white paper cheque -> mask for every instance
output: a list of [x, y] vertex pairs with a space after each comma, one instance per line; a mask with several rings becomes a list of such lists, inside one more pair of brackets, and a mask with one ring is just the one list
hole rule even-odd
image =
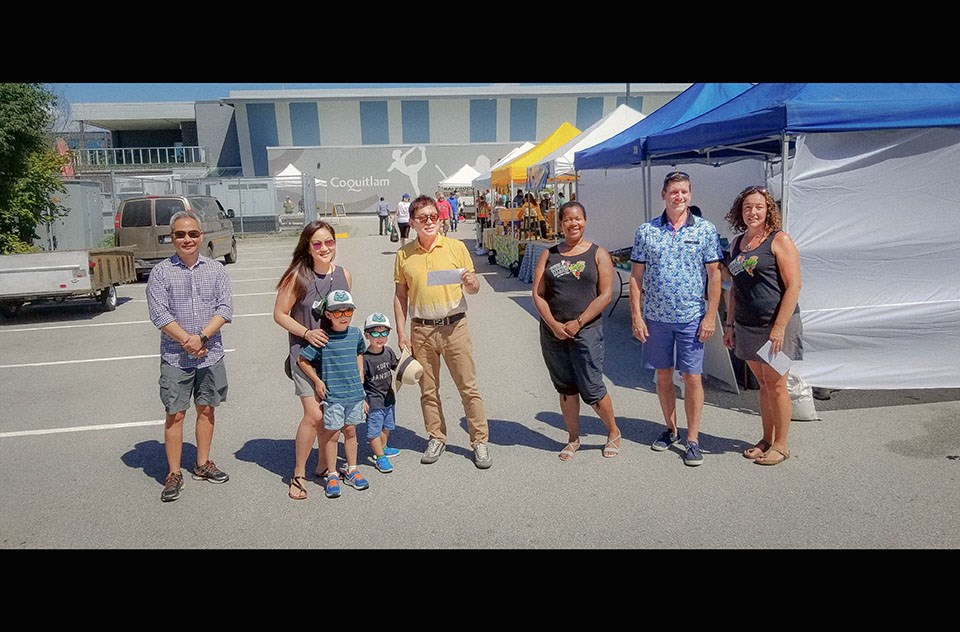
[[769, 340], [756, 352], [759, 357], [782, 375], [786, 374], [792, 364], [792, 360], [786, 354], [781, 351], [774, 357], [771, 353], [771, 343]]
[[461, 284], [461, 275], [465, 268], [457, 268], [459, 269], [440, 270], [428, 271], [427, 285], [430, 286], [452, 284]]

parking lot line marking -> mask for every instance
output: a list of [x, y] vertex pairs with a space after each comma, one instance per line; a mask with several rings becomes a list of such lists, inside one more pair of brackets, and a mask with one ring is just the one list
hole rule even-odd
[[[159, 358], [161, 354], [153, 354], [149, 355], [124, 356], [103, 358], [97, 358], [74, 360], [67, 360], [46, 362], [0, 365], [0, 369], [13, 368], [21, 368], [60, 365], [110, 361], [153, 358]], [[224, 353], [234, 352], [236, 349], [225, 349]]]
[[31, 436], [49, 434], [98, 430], [122, 428], [155, 425], [163, 425], [166, 420], [157, 420], [111, 424], [104, 424], [63, 428], [53, 429], [45, 429], [25, 431], [0, 432], [0, 438], [23, 436]]
[[[130, 321], [97, 323], [90, 323], [66, 325], [43, 326], [11, 329], [0, 328], [0, 333], [28, 332], [33, 331], [44, 331], [60, 329], [66, 329], [88, 327], [100, 327], [116, 325], [147, 324], [152, 324], [151, 320], [142, 320], [138, 321]], [[271, 311], [266, 313], [234, 314], [233, 319], [255, 316], [257, 317], [268, 315], [273, 316]], [[138, 302], [132, 300], [131, 302]]]

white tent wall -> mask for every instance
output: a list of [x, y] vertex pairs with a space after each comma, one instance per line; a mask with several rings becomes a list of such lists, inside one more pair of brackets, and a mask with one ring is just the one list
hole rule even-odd
[[799, 301], [804, 331], [804, 358], [790, 370], [815, 386], [846, 389], [948, 388], [960, 386], [960, 206], [960, 130], [952, 128], [809, 134], [798, 139], [796, 157], [789, 166], [788, 219], [787, 230], [799, 249], [803, 284]]
[[[593, 169], [579, 171], [580, 180], [577, 185], [577, 198], [588, 211], [586, 238], [610, 250], [632, 247], [637, 226], [645, 220], [643, 196], [643, 167], [630, 169]], [[734, 236], [724, 218], [737, 194], [747, 186], [765, 183], [765, 166], [762, 160], [742, 160], [726, 164], [721, 168], [700, 164], [673, 166], [654, 165], [650, 170], [651, 191], [649, 195], [651, 216], [658, 216], [664, 208], [660, 194], [663, 178], [671, 171], [679, 169], [691, 175], [692, 204], [700, 207], [704, 218], [715, 224], [721, 236], [730, 239]]]

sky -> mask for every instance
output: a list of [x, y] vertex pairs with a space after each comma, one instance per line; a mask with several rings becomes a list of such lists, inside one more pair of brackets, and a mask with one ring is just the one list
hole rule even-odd
[[208, 100], [214, 100], [229, 96], [230, 91], [245, 90], [315, 89], [328, 88], [385, 87], [485, 86], [491, 83], [436, 83], [362, 83], [51, 83], [45, 85], [55, 94], [70, 103], [116, 103], [182, 101], [189, 102]]

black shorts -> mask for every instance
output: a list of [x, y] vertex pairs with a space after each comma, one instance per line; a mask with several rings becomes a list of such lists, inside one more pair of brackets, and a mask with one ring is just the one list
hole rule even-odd
[[398, 222], [397, 224], [399, 229], [400, 235], [404, 239], [408, 238], [409, 232], [409, 226], [410, 228], [409, 222]]
[[566, 395], [578, 395], [586, 404], [593, 406], [599, 403], [607, 393], [603, 378], [604, 339], [602, 321], [598, 320], [580, 331], [573, 339], [557, 340], [541, 319], [540, 326], [540, 338], [542, 354], [552, 382], [558, 393]]

